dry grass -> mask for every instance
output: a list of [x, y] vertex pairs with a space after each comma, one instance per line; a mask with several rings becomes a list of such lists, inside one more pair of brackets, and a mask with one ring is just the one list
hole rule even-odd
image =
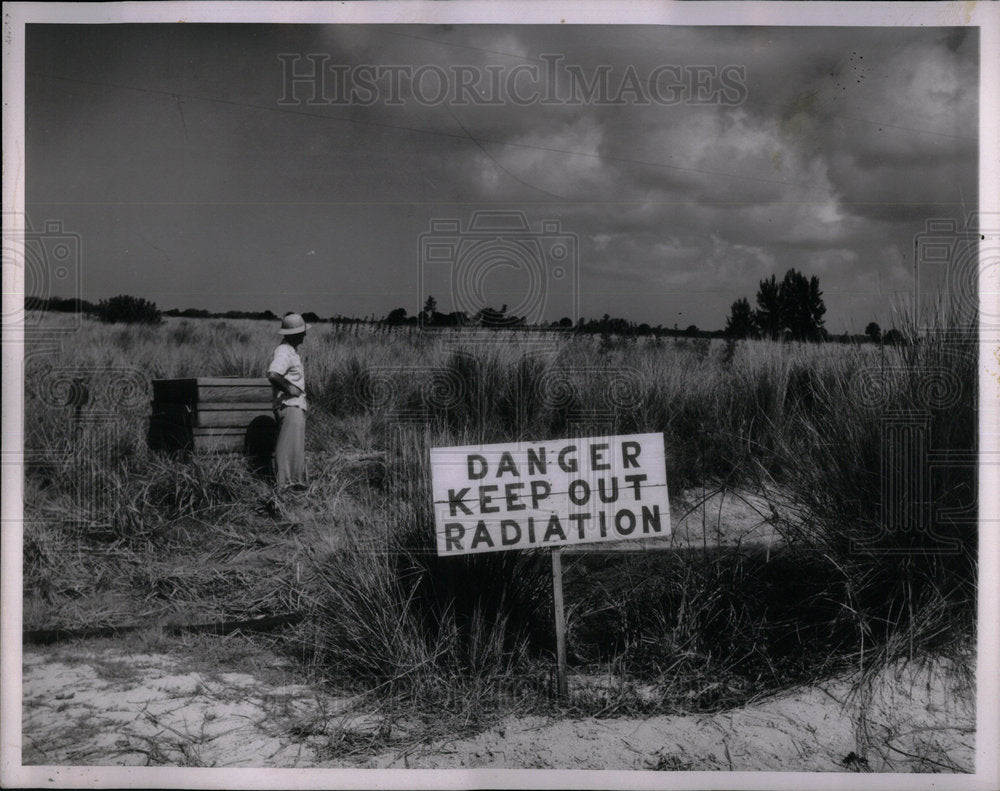
[[[304, 348], [313, 406], [308, 437], [312, 490], [281, 522], [258, 513], [269, 489], [235, 457], [170, 458], [145, 448], [151, 378], [208, 375], [260, 375], [275, 340], [270, 322], [170, 319], [159, 327], [130, 328], [86, 321], [57, 354], [33, 355], [26, 364], [26, 626], [30, 628], [221, 618], [303, 610], [309, 618], [286, 637], [285, 649], [334, 682], [369, 691], [410, 711], [445, 712], [449, 727], [473, 727], [508, 707], [545, 698], [551, 645], [546, 566], [530, 553], [438, 560], [430, 542], [428, 447], [567, 435], [571, 431], [664, 433], [671, 487], [748, 485], [769, 494], [773, 517], [789, 544], [785, 555], [760, 558], [733, 551], [692, 563], [665, 556], [618, 564], [595, 558], [572, 573], [571, 647], [577, 664], [623, 680], [620, 687], [577, 697], [580, 712], [713, 710], [848, 664], [874, 670], [900, 656], [945, 649], [972, 629], [975, 580], [975, 529], [962, 520], [935, 519], [932, 533], [911, 521], [885, 524], [883, 482], [894, 471], [883, 434], [885, 411], [928, 417], [936, 446], [968, 450], [975, 423], [975, 352], [968, 336], [929, 336], [907, 347], [639, 341], [531, 333], [355, 334], [317, 327]], [[968, 472], [955, 466], [930, 494], [913, 490], [903, 469], [897, 496], [903, 505], [927, 498], [951, 511], [976, 500]], [[74, 377], [86, 382], [92, 398], [78, 413], [65, 403]], [[959, 383], [955, 392], [932, 389], [938, 379]], [[635, 692], [639, 680], [655, 687], [653, 698]]]

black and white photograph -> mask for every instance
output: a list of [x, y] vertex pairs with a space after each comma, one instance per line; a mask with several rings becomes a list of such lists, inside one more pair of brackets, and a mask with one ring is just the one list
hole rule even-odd
[[3, 786], [8, 787], [499, 788], [996, 788], [998, 775], [997, 455], [1000, 450], [1000, 212], [998, 160], [1000, 7], [985, 3], [164, 3], [4, 4], [3, 333]]

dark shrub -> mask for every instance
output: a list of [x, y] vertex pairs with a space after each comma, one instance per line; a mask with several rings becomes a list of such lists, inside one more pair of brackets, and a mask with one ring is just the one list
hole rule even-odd
[[154, 303], [143, 298], [126, 295], [119, 295], [106, 300], [101, 300], [98, 304], [96, 311], [99, 319], [106, 323], [146, 324], [153, 325], [159, 324], [163, 321], [161, 312]]

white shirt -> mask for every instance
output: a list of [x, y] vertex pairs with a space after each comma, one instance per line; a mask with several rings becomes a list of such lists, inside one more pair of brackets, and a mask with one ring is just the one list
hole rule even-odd
[[276, 373], [283, 376], [288, 382], [302, 390], [302, 395], [296, 396], [291, 396], [272, 384], [272, 391], [274, 408], [278, 409], [282, 406], [294, 406], [307, 409], [305, 393], [305, 381], [303, 364], [297, 350], [287, 343], [281, 343], [275, 350], [272, 360], [268, 368], [268, 373]]

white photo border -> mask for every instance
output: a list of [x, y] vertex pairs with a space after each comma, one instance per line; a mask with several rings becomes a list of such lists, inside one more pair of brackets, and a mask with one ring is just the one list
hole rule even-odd
[[[480, 0], [389, 2], [252, 2], [6, 3], [3, 9], [3, 181], [4, 237], [24, 230], [6, 222], [23, 214], [25, 181], [24, 81], [25, 25], [31, 23], [191, 23], [400, 24], [519, 24], [853, 26], [975, 26], [980, 28], [980, 212], [998, 212], [1000, 205], [1000, 8], [995, 3], [707, 2], [487, 2]], [[683, 788], [724, 787], [746, 789], [802, 788], [881, 789], [900, 788], [900, 775], [745, 772], [648, 772], [545, 770], [473, 770], [223, 769], [21, 766], [21, 533], [22, 483], [17, 464], [4, 464], [2, 486], [2, 678], [0, 779], [5, 787], [32, 787], [347, 788], [466, 788], [470, 787]], [[1000, 786], [996, 745], [1000, 743], [1000, 621], [997, 603], [1000, 599], [1000, 534], [982, 518], [1000, 514], [1000, 473], [994, 465], [979, 465], [980, 524], [976, 774], [967, 775], [907, 775], [907, 789], [994, 789]], [[21, 447], [23, 404], [23, 336], [6, 330], [3, 345], [3, 454], [16, 454]], [[986, 361], [1000, 345], [1000, 338], [980, 338], [980, 435], [984, 443], [994, 443], [1000, 434], [999, 385], [986, 369]], [[4, 270], [3, 314], [23, 306], [23, 276]], [[980, 290], [980, 301], [998, 302], [998, 295]], [[995, 453], [1000, 449], [983, 444], [981, 451]]]

